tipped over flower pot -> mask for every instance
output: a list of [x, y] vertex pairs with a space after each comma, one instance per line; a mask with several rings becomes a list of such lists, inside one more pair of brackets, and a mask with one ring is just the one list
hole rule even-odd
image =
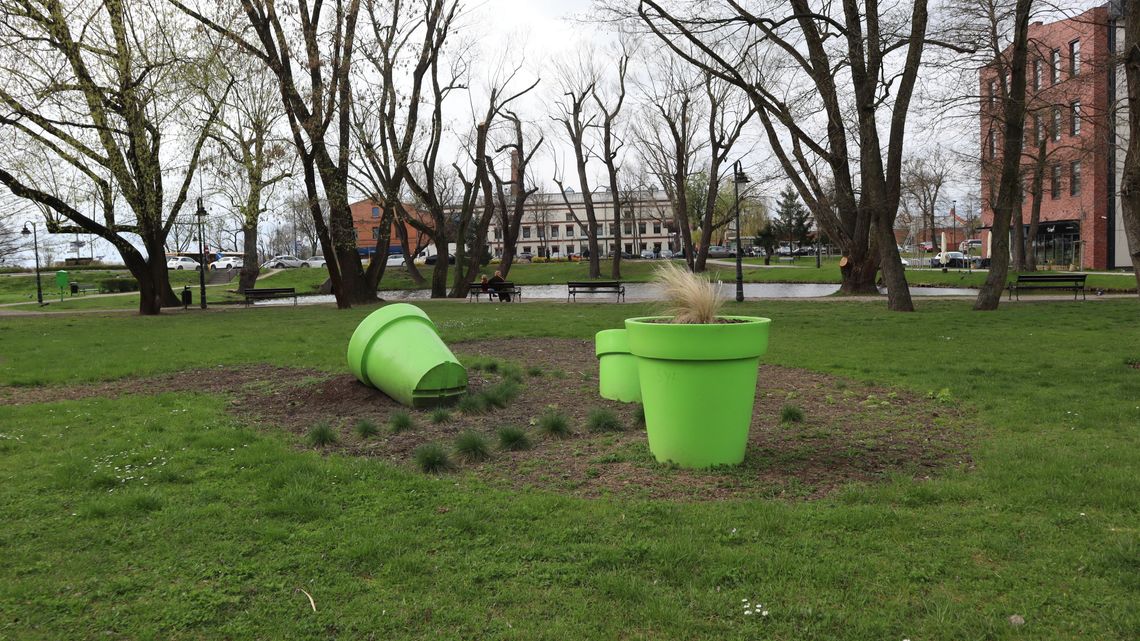
[[365, 384], [379, 389], [395, 400], [407, 406], [424, 407], [445, 404], [457, 400], [465, 394], [467, 382], [466, 371], [439, 336], [433, 323], [421, 309], [412, 305], [400, 303], [384, 306], [367, 316], [354, 331], [348, 346], [348, 365], [358, 380]]
[[671, 315], [626, 319], [625, 324], [631, 353], [636, 357], [649, 446], [658, 462], [670, 462], [686, 468], [704, 468], [721, 465], [734, 465], [743, 462], [752, 417], [760, 356], [766, 353], [770, 320], [766, 318], [716, 315], [721, 303], [717, 286], [698, 276], [671, 265], [657, 271], [657, 278], [673, 306]]

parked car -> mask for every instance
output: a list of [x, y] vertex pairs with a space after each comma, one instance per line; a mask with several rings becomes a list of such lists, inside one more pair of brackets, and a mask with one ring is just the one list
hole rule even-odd
[[301, 263], [301, 267], [306, 268], [321, 268], [326, 267], [326, 262], [324, 257], [320, 255], [307, 258]]
[[656, 258], [656, 254], [654, 253], [652, 249], [644, 249], [640, 254], [640, 258], [645, 259], [652, 259]]
[[793, 255], [798, 256], [813, 256], [816, 254], [816, 250], [814, 246], [804, 246], [797, 248], [793, 251]]
[[933, 257], [931, 263], [933, 267], [943, 267], [944, 265], [949, 268], [965, 268], [969, 266], [969, 259], [963, 252], [943, 252]]
[[533, 260], [533, 254], [530, 252], [522, 252], [516, 257], [520, 260], [530, 261]]
[[910, 266], [910, 263], [904, 258], [900, 257], [900, 261], [901, 265], [905, 268]]
[[214, 270], [221, 269], [231, 270], [232, 269], [239, 269], [243, 267], [243, 258], [234, 256], [226, 256], [210, 264], [210, 269]]
[[[435, 265], [438, 260], [438, 254], [433, 254], [433, 255], [426, 257], [424, 263], [426, 265]], [[455, 259], [454, 255], [448, 254], [448, 264], [453, 265], [455, 264]]]
[[659, 253], [659, 258], [664, 259], [672, 259], [675, 257], [673, 251], [666, 249], [662, 249]]
[[722, 258], [730, 256], [729, 250], [727, 247], [716, 245], [710, 245], [708, 249], [707, 256], [709, 258]]
[[168, 258], [167, 267], [170, 270], [198, 270], [200, 267], [199, 263], [192, 258], [175, 256]]
[[389, 254], [386, 261], [386, 267], [397, 267], [405, 265], [405, 257], [401, 252], [396, 254]]
[[919, 249], [924, 252], [934, 252], [934, 246], [933, 242], [929, 241], [924, 241], [919, 243]]
[[282, 269], [283, 268], [290, 268], [301, 267], [303, 261], [295, 256], [287, 255], [278, 255], [280, 256], [275, 256], [265, 262], [262, 267]]
[[959, 251], [966, 253], [972, 250], [979, 250], [982, 248], [983, 244], [981, 239], [968, 239], [963, 241], [959, 245]]

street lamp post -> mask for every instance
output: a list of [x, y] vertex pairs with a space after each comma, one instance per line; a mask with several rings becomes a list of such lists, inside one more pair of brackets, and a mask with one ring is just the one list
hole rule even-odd
[[740, 208], [739, 189], [740, 185], [748, 183], [749, 179], [742, 169], [741, 162], [737, 160], [734, 164], [734, 176], [735, 214], [736, 236], [736, 302], [744, 302], [742, 259], [742, 247], [740, 217]]
[[[44, 305], [43, 299], [40, 266], [38, 251], [38, 231], [34, 222], [25, 224], [21, 233], [25, 236], [29, 235], [33, 235], [37, 292], [37, 301], [40, 306]], [[28, 225], [30, 224], [32, 228], [29, 232]]]
[[197, 210], [195, 215], [198, 225], [198, 233], [200, 245], [200, 262], [199, 266], [200, 286], [200, 308], [204, 310], [207, 308], [205, 275], [206, 267], [206, 259], [203, 228], [206, 212], [203, 206], [200, 196], [197, 201]]

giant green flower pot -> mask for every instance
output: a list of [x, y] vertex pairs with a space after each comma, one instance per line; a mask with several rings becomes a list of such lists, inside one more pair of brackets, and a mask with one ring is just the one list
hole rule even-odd
[[420, 308], [407, 304], [399, 303], [384, 306], [366, 317], [355, 330], [350, 340], [347, 353], [348, 365], [358, 380], [365, 384], [379, 389], [398, 402], [411, 407], [428, 407], [452, 402], [465, 394], [467, 381], [466, 371], [443, 342], [430, 318]]
[[752, 415], [760, 356], [766, 352], [770, 319], [755, 317], [725, 316], [727, 323], [705, 324], [670, 324], [667, 317], [632, 318], [625, 321], [631, 353], [637, 358], [640, 383], [650, 450], [658, 461], [674, 463], [686, 468], [704, 468], [721, 465], [735, 465], [743, 461]]
[[624, 402], [639, 402], [641, 397], [637, 360], [630, 352], [627, 336], [627, 330], [621, 329], [602, 330], [596, 334], [596, 354], [599, 365], [599, 393], [603, 398]]

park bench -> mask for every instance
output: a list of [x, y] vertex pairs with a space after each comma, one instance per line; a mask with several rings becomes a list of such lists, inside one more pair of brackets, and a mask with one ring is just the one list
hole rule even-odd
[[491, 284], [484, 290], [480, 284], [472, 285], [468, 292], [468, 302], [479, 299], [485, 294], [489, 302], [499, 301], [499, 294], [509, 294], [509, 300], [505, 302], [518, 302], [522, 297], [522, 291], [520, 287], [508, 281]]
[[1049, 289], [1072, 290], [1076, 301], [1078, 292], [1085, 298], [1085, 288], [1086, 274], [1020, 274], [1014, 283], [1009, 284], [1009, 296], [1012, 300], [1016, 294], [1018, 298], [1020, 290], [1039, 289]]
[[297, 296], [294, 288], [250, 288], [243, 292], [247, 306], [251, 304], [256, 300], [261, 300], [292, 297], [296, 306], [297, 302]]
[[98, 287], [93, 285], [74, 282], [70, 283], [71, 295], [79, 294], [80, 295], [84, 295], [90, 292], [98, 292]]
[[619, 281], [572, 281], [567, 283], [568, 291], [567, 302], [571, 302], [572, 297], [575, 302], [577, 293], [592, 294], [616, 294], [618, 302], [623, 301], [625, 296], [625, 286]]

